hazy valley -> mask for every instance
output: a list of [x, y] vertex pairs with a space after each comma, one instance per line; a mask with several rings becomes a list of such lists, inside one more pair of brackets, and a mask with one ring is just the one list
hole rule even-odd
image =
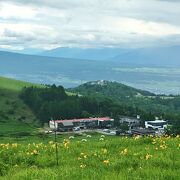
[[62, 85], [67, 88], [74, 87], [86, 82], [96, 80], [106, 80], [117, 81], [137, 88], [147, 90], [159, 94], [159, 93], [172, 94], [180, 94], [179, 86], [180, 88], [180, 66], [177, 61], [175, 64], [170, 61], [168, 63], [172, 65], [164, 64], [160, 65], [155, 61], [153, 61], [157, 63], [153, 63], [145, 62], [144, 64], [137, 61], [136, 63], [127, 60], [126, 63], [120, 60], [97, 60], [79, 59], [75, 59], [55, 57], [50, 57], [34, 55], [28, 55], [15, 53], [5, 52], [0, 52], [0, 75], [26, 81], [45, 84], [53, 84]]

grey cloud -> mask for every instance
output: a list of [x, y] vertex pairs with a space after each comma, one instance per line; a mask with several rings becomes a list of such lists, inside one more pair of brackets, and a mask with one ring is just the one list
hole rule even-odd
[[[2, 40], [0, 37], [0, 43], [12, 45], [17, 44], [26, 48], [32, 47], [45, 48], [47, 47], [64, 46], [98, 47], [103, 46], [131, 46], [135, 47], [140, 46], [161, 45], [162, 43], [167, 44], [172, 44], [179, 43], [179, 37], [171, 36], [156, 37], [148, 35], [144, 35], [143, 29], [139, 29], [139, 33], [132, 31], [129, 32], [124, 29], [117, 28], [116, 24], [121, 24], [121, 17], [130, 18], [134, 20], [141, 20], [146, 22], [164, 23], [179, 27], [180, 23], [177, 18], [180, 16], [180, 5], [174, 0], [168, 1], [173, 3], [168, 3], [167, 0], [119, 0], [115, 1], [109, 0], [93, 0], [89, 1], [81, 0], [30, 0], [27, 1], [23, 0], [0, 0], [0, 3], [6, 4], [7, 3], [18, 4], [18, 6], [24, 6], [34, 8], [37, 12], [36, 16], [32, 19], [28, 19], [8, 17], [4, 19], [0, 19], [0, 24], [9, 23], [27, 25], [25, 24], [34, 25], [41, 25], [41, 27], [33, 28], [29, 30], [21, 31], [15, 31], [10, 28], [5, 28], [3, 35], [6, 37]], [[112, 25], [112, 19], [113, 21], [114, 29], [110, 29]], [[136, 28], [136, 23], [133, 27]], [[62, 14], [62, 17], [58, 15]], [[94, 36], [94, 38], [90, 38]], [[173, 38], [173, 40], [169, 39]]]

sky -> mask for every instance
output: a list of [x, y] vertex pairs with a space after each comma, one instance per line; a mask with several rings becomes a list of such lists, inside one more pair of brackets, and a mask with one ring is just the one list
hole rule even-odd
[[101, 48], [104, 47], [133, 48], [180, 45], [180, 0], [0, 0], [0, 49], [12, 51], [27, 51], [32, 52], [48, 50], [59, 47]]

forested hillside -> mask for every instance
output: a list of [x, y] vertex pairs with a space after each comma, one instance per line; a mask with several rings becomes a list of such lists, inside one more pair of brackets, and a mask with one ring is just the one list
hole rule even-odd
[[32, 87], [24, 88], [21, 94], [21, 97], [24, 101], [33, 111], [41, 121], [41, 123], [48, 122], [51, 118], [56, 119], [62, 119], [79, 118], [88, 117], [107, 116], [111, 116], [116, 118], [120, 115], [135, 116], [140, 113], [144, 116], [146, 116], [146, 113], [141, 111], [136, 107], [132, 107], [124, 105], [120, 105], [119, 103], [115, 102], [110, 98], [102, 97], [102, 98], [94, 96], [67, 95], [63, 87], [61, 86], [56, 86], [54, 85], [47, 88], [36, 88]]
[[93, 96], [101, 98], [106, 97], [110, 98], [114, 101], [123, 105], [131, 106], [133, 107], [137, 107], [145, 111], [148, 111], [155, 114], [160, 115], [164, 114], [164, 112], [169, 113], [180, 113], [180, 96], [172, 96], [160, 95], [156, 95], [147, 91], [145, 91], [133, 88], [117, 82], [107, 81], [92, 81], [94, 82], [89, 82], [81, 85], [76, 88], [68, 89], [68, 91], [81, 94], [82, 95], [89, 96]]

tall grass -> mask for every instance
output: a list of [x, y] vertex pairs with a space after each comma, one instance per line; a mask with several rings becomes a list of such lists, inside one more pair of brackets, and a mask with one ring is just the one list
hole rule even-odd
[[99, 135], [90, 135], [92, 136], [76, 137], [60, 137], [58, 140], [58, 152], [59, 164], [56, 166], [55, 151], [56, 143], [48, 140], [41, 141], [37, 139], [33, 141], [30, 139], [20, 143], [4, 143], [0, 144], [0, 173], [2, 179], [169, 179], [179, 179], [180, 159], [180, 138], [178, 137], [138, 137], [131, 138], [123, 137], [125, 138], [115, 137], [102, 137]]

